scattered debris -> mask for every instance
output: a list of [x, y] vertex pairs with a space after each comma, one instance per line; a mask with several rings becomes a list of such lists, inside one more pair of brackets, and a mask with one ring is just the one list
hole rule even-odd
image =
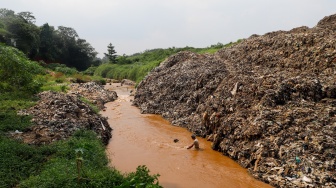
[[142, 113], [160, 114], [175, 125], [187, 128], [194, 133], [213, 141], [212, 147], [235, 160], [249, 171], [255, 177], [276, 187], [336, 187], [336, 177], [335, 173], [336, 163], [336, 36], [336, 14], [323, 18], [314, 28], [302, 27], [295, 28], [289, 31], [279, 31], [267, 33], [263, 36], [253, 35], [236, 45], [223, 49], [212, 55], [203, 54], [201, 55], [190, 52], [181, 52], [170, 57], [159, 66], [149, 73], [145, 79], [138, 85], [133, 103], [140, 108]]
[[124, 85], [135, 86], [135, 82], [131, 80], [125, 79], [124, 79], [121, 81], [121, 85]]

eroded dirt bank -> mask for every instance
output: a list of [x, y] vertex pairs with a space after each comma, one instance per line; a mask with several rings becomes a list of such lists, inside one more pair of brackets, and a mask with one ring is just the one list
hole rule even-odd
[[[108, 117], [108, 121], [113, 129], [113, 135], [106, 151], [111, 161], [111, 165], [124, 172], [130, 172], [135, 170], [138, 165], [146, 165], [151, 171], [151, 173], [158, 173], [161, 175], [159, 179], [160, 183], [166, 188], [179, 188], [190, 187], [235, 188], [239, 187], [244, 188], [253, 188], [270, 187], [270, 186], [256, 180], [247, 173], [247, 170], [241, 167], [232, 160], [211, 149], [211, 143], [201, 138], [199, 138], [202, 151], [188, 150], [184, 147], [188, 145], [192, 142], [190, 137], [191, 133], [184, 128], [173, 126], [159, 115], [149, 115], [141, 114], [139, 109], [131, 105], [131, 98], [129, 95], [132, 88], [127, 86], [117, 87], [121, 84], [115, 84], [111, 86], [107, 84], [106, 88], [112, 89], [118, 93], [118, 100], [106, 104], [106, 110], [101, 112], [102, 116]], [[178, 139], [179, 141], [175, 143], [173, 139]]]
[[213, 55], [200, 55], [189, 52], [182, 52], [170, 57], [151, 72], [139, 85], [135, 95], [134, 104], [140, 108], [142, 113], [159, 114], [175, 125], [187, 128], [198, 135], [212, 140], [214, 149], [235, 160], [242, 166], [248, 169], [253, 176], [278, 187], [336, 187], [335, 163], [336, 151], [336, 24], [336, 14], [323, 18], [314, 28], [302, 27], [295, 28], [289, 31], [281, 31], [271, 32], [261, 36], [253, 35], [236, 45], [221, 50]]

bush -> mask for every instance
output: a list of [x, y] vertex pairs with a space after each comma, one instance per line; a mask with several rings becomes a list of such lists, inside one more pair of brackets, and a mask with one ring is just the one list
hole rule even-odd
[[105, 64], [103, 64], [97, 68], [94, 74], [94, 76], [100, 76], [106, 78], [108, 72], [117, 66], [112, 64], [107, 63]]
[[89, 76], [81, 74], [76, 74], [72, 75], [72, 77], [71, 82], [76, 83], [83, 83], [90, 82], [91, 80], [91, 78]]
[[55, 71], [63, 73], [66, 75], [70, 75], [77, 74], [78, 72], [75, 68], [63, 67], [57, 67], [56, 66]]
[[104, 85], [106, 84], [106, 79], [103, 78], [99, 76], [93, 76], [91, 77], [92, 81], [96, 82], [97, 84]]
[[0, 44], [0, 57], [1, 61], [0, 66], [0, 91], [5, 92], [23, 92], [34, 93], [38, 92], [40, 88], [42, 84], [34, 80], [34, 76], [38, 74], [45, 74], [44, 68], [40, 66], [37, 62], [30, 61], [23, 53], [15, 48], [7, 46]]
[[88, 69], [82, 72], [87, 75], [93, 76], [95, 71], [96, 71], [97, 67], [92, 66], [88, 68]]

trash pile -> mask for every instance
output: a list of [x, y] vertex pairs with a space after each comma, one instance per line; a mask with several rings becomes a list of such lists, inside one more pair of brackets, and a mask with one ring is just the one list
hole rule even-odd
[[287, 31], [279, 31], [267, 33], [261, 36], [254, 35], [231, 47], [224, 48], [213, 55], [201, 55], [190, 52], [182, 52], [170, 57], [149, 73], [145, 79], [138, 85], [133, 104], [139, 107], [142, 113], [152, 113], [161, 115], [175, 125], [188, 128], [192, 132], [213, 142], [212, 148], [233, 159], [248, 170], [253, 176], [276, 187], [336, 187], [336, 47], [336, 14], [321, 19], [315, 27], [311, 28], [303, 26]]
[[33, 116], [32, 121], [34, 125], [28, 128], [24, 132], [16, 131], [10, 134], [15, 138], [21, 140], [26, 143], [36, 145], [47, 144], [57, 140], [64, 140], [73, 134], [76, 130], [83, 129], [95, 131], [104, 144], [108, 144], [111, 134], [112, 129], [109, 125], [106, 118], [96, 114], [90, 106], [81, 100], [80, 97], [85, 97], [93, 103], [97, 105], [102, 105], [107, 102], [115, 100], [118, 97], [114, 91], [107, 91], [101, 86], [93, 82], [89, 83], [79, 84], [71, 84], [71, 91], [67, 94], [57, 92], [47, 91], [38, 94], [39, 99], [38, 104], [28, 109], [20, 111], [18, 115], [29, 115]]
[[89, 82], [87, 83], [80, 84], [76, 83], [70, 84], [70, 91], [68, 91], [69, 94], [76, 95], [79, 97], [83, 97], [89, 100], [95, 105], [102, 109], [104, 108], [104, 104], [108, 102], [116, 100], [118, 97], [116, 92], [114, 91], [109, 91], [104, 89], [104, 86], [100, 85], [95, 82]]

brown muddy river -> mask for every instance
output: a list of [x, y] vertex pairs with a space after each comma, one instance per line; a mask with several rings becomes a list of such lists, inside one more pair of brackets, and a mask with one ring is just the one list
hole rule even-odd
[[[247, 170], [241, 167], [231, 159], [211, 149], [211, 143], [202, 138], [198, 138], [202, 150], [186, 149], [186, 146], [192, 144], [191, 133], [183, 128], [173, 126], [161, 117], [157, 115], [141, 114], [139, 109], [131, 105], [132, 97], [129, 96], [131, 88], [123, 87], [115, 87], [120, 85], [119, 84], [107, 85], [106, 88], [112, 89], [118, 93], [118, 100], [106, 104], [106, 111], [101, 112], [102, 115], [109, 118], [109, 124], [113, 128], [112, 137], [107, 147], [106, 151], [111, 163], [110, 165], [121, 171], [126, 173], [135, 171], [137, 166], [142, 165], [146, 165], [149, 169], [151, 174], [160, 174], [159, 181], [162, 186], [166, 188], [254, 188], [272, 187], [264, 183], [256, 180], [247, 173]], [[178, 139], [179, 141], [175, 143], [173, 139]]]

